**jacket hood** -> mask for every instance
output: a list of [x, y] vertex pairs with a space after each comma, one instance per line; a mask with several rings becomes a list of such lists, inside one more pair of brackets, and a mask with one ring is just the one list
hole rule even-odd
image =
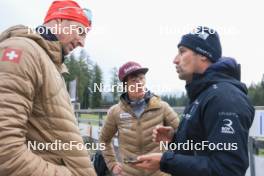
[[[121, 101], [123, 101], [128, 104], [132, 103], [131, 102], [131, 100], [130, 100], [127, 92], [123, 93], [120, 97]], [[150, 99], [154, 96], [153, 93], [152, 93], [149, 91], [147, 91], [144, 96], [143, 98], [146, 103], [148, 103]]]
[[241, 77], [241, 71], [240, 64], [237, 63], [235, 59], [228, 57], [223, 57], [219, 59], [219, 61], [214, 64], [213, 64], [206, 70], [209, 71], [213, 71], [220, 72], [234, 78], [239, 81], [240, 81]]
[[30, 39], [34, 41], [41, 47], [42, 47], [52, 60], [55, 64], [59, 68], [61, 72], [68, 72], [68, 71], [65, 65], [63, 64], [62, 59], [63, 56], [62, 51], [62, 47], [60, 42], [58, 41], [52, 41], [46, 40], [40, 35], [35, 31], [34, 31], [28, 27], [22, 25], [18, 25], [9, 28], [0, 34], [0, 42], [12, 37], [24, 37]]
[[187, 93], [191, 101], [191, 102], [204, 90], [213, 84], [219, 83], [222, 82], [227, 82], [233, 85], [239, 89], [246, 94], [247, 94], [247, 88], [245, 84], [241, 82], [240, 81], [241, 73], [240, 68], [240, 64], [237, 63], [235, 59], [228, 57], [221, 57], [218, 62], [215, 63], [208, 67], [208, 69], [202, 74], [194, 74], [192, 82], [186, 85], [186, 87]]
[[[159, 97], [151, 92], [149, 91], [147, 91], [144, 97], [145, 102], [146, 100], [147, 106], [146, 111], [152, 109], [157, 109], [161, 107], [161, 101], [160, 97]], [[120, 96], [120, 100], [119, 104], [123, 109], [128, 111], [132, 111], [131, 108], [131, 104], [130, 106], [131, 99], [130, 101], [127, 93], [126, 91], [125, 93], [124, 93]]]

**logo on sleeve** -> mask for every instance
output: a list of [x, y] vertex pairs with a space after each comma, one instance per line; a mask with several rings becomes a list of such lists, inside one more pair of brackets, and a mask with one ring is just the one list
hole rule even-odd
[[128, 119], [132, 117], [129, 113], [123, 112], [125, 113], [121, 113], [120, 115], [120, 119]]
[[235, 131], [232, 126], [233, 122], [229, 119], [225, 119], [222, 121], [226, 123], [224, 125], [221, 129], [221, 133], [228, 134], [234, 134], [235, 132]]
[[2, 61], [17, 63], [19, 63], [21, 58], [22, 52], [22, 50], [9, 48], [6, 48], [3, 52], [3, 54], [1, 60]]

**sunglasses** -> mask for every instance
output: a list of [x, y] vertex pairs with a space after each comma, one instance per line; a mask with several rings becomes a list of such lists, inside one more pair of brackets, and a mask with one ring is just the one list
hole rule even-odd
[[62, 7], [64, 8], [59, 8], [58, 11], [65, 13], [65, 12], [67, 13], [71, 13], [67, 11], [64, 10], [70, 9], [74, 10], [79, 14], [83, 14], [91, 23], [92, 21], [92, 14], [91, 10], [86, 8], [72, 7]]

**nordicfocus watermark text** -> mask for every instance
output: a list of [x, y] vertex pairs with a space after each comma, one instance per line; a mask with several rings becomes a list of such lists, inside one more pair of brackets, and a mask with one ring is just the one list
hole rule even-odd
[[238, 144], [236, 143], [212, 143], [208, 141], [203, 141], [199, 143], [194, 143], [194, 141], [192, 140], [188, 140], [184, 143], [174, 143], [164, 142], [160, 142], [160, 150], [172, 150], [172, 151], [176, 150], [195, 151], [203, 151], [207, 150], [216, 151], [233, 151], [238, 150]]
[[143, 91], [148, 92], [146, 91], [151, 90], [154, 92], [169, 92], [174, 90], [170, 87], [166, 85], [150, 85], [146, 87], [146, 86], [140, 83], [136, 83], [135, 85], [129, 85], [128, 87], [127, 83], [120, 83], [113, 85], [109, 85], [101, 83], [95, 83], [90, 87], [88, 87], [89, 91], [92, 92], [101, 92], [107, 93], [112, 92], [116, 92], [120, 93], [129, 91], [130, 92], [134, 92]]
[[78, 34], [78, 35], [87, 34], [90, 30], [92, 28], [88, 27], [85, 27], [76, 25], [62, 26], [60, 25], [62, 24], [55, 24], [55, 25], [51, 27], [47, 26], [39, 26], [38, 28], [34, 29], [28, 28], [28, 32], [29, 34], [33, 32], [33, 33], [44, 34], [48, 34], [50, 31], [53, 34], [67, 34], [65, 35]]
[[36, 150], [41, 151], [45, 150], [58, 151], [79, 150], [105, 150], [105, 143], [85, 143], [85, 144], [75, 141], [69, 141], [69, 143], [64, 143], [60, 140], [56, 140], [53, 142], [48, 142], [44, 143], [35, 141], [29, 141], [27, 142], [27, 146], [28, 150]]

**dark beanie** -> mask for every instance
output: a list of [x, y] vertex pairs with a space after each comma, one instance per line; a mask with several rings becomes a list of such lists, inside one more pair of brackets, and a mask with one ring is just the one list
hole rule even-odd
[[218, 61], [218, 60], [222, 55], [222, 50], [220, 41], [218, 33], [214, 30], [207, 27], [205, 27], [199, 26], [196, 30], [188, 34], [182, 36], [182, 38], [179, 44], [178, 43], [178, 47], [183, 46], [184, 46], [202, 55], [207, 57], [213, 63]]

